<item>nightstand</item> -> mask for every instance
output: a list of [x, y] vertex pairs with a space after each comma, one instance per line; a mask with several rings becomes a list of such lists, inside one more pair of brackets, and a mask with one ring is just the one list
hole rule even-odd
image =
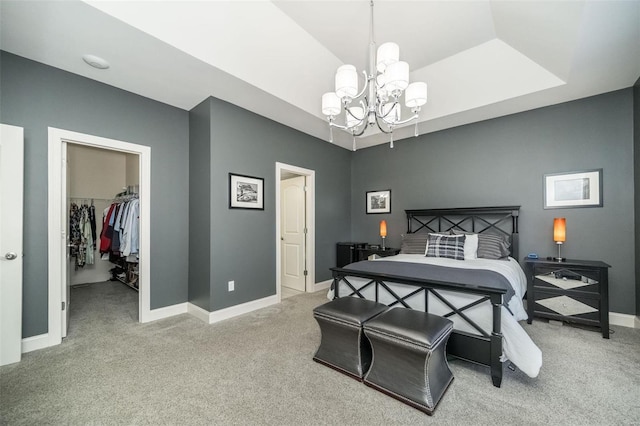
[[364, 245], [366, 246], [356, 248], [357, 257], [356, 255], [357, 261], [367, 260], [369, 256], [374, 255], [374, 254], [380, 257], [384, 257], [396, 255], [401, 251], [397, 248], [391, 248], [387, 247], [383, 250], [382, 248], [378, 247], [373, 247], [370, 245]]
[[610, 265], [600, 261], [568, 260], [561, 262], [550, 260], [525, 258], [527, 281], [527, 303], [528, 323], [531, 324], [534, 316], [573, 323], [600, 327], [603, 338], [609, 338], [608, 276], [608, 269]]

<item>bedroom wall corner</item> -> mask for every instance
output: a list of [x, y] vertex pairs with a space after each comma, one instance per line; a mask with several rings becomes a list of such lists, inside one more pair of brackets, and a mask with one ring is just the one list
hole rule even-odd
[[188, 301], [192, 304], [207, 311], [211, 310], [211, 296], [210, 292], [211, 280], [210, 250], [211, 240], [211, 159], [209, 105], [208, 98], [189, 111], [189, 258]]

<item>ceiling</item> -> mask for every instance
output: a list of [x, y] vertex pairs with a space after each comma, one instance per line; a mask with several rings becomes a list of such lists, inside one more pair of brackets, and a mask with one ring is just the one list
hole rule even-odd
[[[368, 1], [85, 1], [1, 1], [0, 6], [0, 49], [187, 110], [212, 95], [323, 140], [329, 140], [328, 124], [320, 109], [322, 94], [332, 90], [336, 67], [349, 62], [361, 70], [366, 68], [369, 39], [370, 6]], [[429, 100], [420, 114], [418, 130], [422, 134], [633, 86], [640, 76], [640, 1], [375, 1], [375, 42], [395, 41], [400, 47], [400, 57], [411, 66], [411, 81], [425, 81], [429, 88]], [[369, 131], [357, 141], [359, 148], [387, 142], [389, 136]], [[94, 69], [82, 61], [83, 54], [94, 54], [110, 62], [109, 70]], [[336, 130], [334, 144], [351, 149], [352, 136]], [[394, 130], [394, 140], [414, 136], [414, 125]]]

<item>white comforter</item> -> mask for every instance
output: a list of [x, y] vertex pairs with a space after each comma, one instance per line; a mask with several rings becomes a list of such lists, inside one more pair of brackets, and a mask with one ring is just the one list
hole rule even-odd
[[[418, 254], [398, 254], [400, 255], [377, 259], [384, 261], [394, 261], [432, 264], [457, 268], [491, 270], [504, 276], [512, 284], [515, 294], [507, 303], [509, 310], [502, 306], [503, 361], [508, 359], [522, 371], [530, 377], [537, 377], [542, 364], [542, 353], [518, 322], [528, 318], [522, 300], [526, 291], [526, 277], [517, 261], [512, 258], [508, 261], [500, 260], [480, 259], [466, 260], [462, 261], [443, 258], [433, 258]], [[488, 301], [463, 311], [484, 330], [492, 330], [492, 307]], [[458, 307], [462, 307], [474, 300], [478, 297], [462, 293], [446, 291], [439, 291], [448, 301]], [[452, 310], [430, 294], [429, 299], [429, 312], [444, 315]], [[477, 330], [467, 324], [462, 318], [455, 315], [449, 318], [454, 322], [455, 329], [477, 334]], [[424, 295], [417, 295], [405, 300], [413, 309], [424, 310]], [[395, 293], [402, 297], [412, 292], [412, 286], [394, 283], [389, 286]], [[395, 299], [383, 289], [379, 288], [379, 302], [387, 304], [392, 303]], [[375, 299], [375, 289], [371, 287], [361, 292], [366, 298]], [[341, 283], [340, 294], [345, 295], [351, 292], [345, 284]], [[356, 281], [352, 276], [350, 282]]]

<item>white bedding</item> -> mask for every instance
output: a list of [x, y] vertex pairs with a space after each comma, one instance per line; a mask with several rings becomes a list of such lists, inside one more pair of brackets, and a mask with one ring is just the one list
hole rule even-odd
[[[509, 261], [485, 259], [457, 260], [427, 257], [420, 254], [400, 254], [376, 260], [422, 263], [458, 268], [491, 270], [502, 275], [512, 284], [515, 294], [506, 304], [509, 310], [503, 306], [501, 320], [503, 339], [503, 361], [508, 359], [529, 377], [537, 377], [542, 364], [542, 353], [518, 322], [527, 319], [527, 314], [522, 301], [526, 290], [526, 277], [517, 261], [510, 257]], [[492, 305], [487, 301], [464, 311], [464, 313], [484, 330], [492, 331]], [[476, 295], [439, 290], [438, 292], [457, 308], [462, 307], [477, 299]], [[430, 293], [428, 302], [430, 313], [444, 315], [452, 310]], [[456, 314], [448, 318], [454, 322], [455, 329], [475, 334], [480, 334]], [[384, 282], [397, 294], [402, 297], [410, 293], [415, 287], [402, 284]], [[413, 309], [424, 310], [424, 294], [419, 294], [405, 300]], [[378, 298], [381, 303], [390, 304], [396, 299], [380, 286]], [[371, 286], [360, 293], [368, 299], [375, 299], [375, 289]], [[351, 294], [351, 290], [341, 281], [339, 295]], [[363, 284], [369, 281], [349, 276], [349, 281], [354, 284], [359, 282]], [[328, 294], [329, 298], [333, 298], [333, 294]]]

